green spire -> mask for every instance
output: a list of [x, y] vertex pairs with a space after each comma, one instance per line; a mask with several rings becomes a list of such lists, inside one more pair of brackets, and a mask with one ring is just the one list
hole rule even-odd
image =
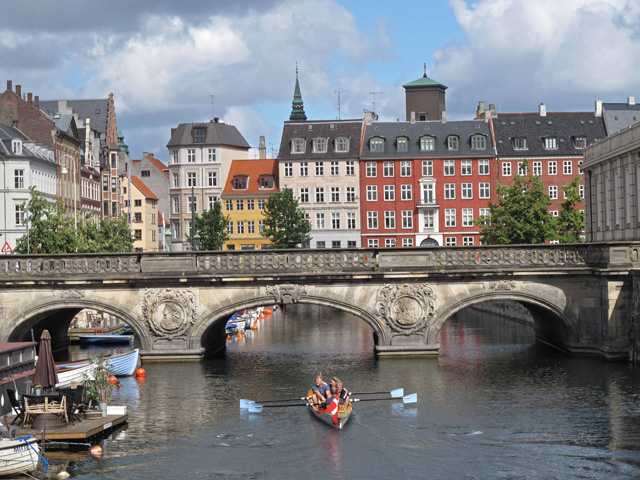
[[119, 147], [119, 151], [121, 151], [126, 152], [128, 155], [129, 153], [128, 145], [124, 142], [124, 136], [121, 130], [118, 127], [117, 131]]
[[298, 75], [298, 68], [296, 62], [296, 80], [292, 105], [292, 109], [290, 117], [290, 120], [307, 120], [302, 99], [299, 82]]

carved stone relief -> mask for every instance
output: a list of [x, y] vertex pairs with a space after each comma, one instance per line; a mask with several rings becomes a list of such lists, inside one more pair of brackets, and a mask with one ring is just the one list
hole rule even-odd
[[68, 289], [70, 290], [65, 290], [60, 292], [59, 294], [60, 298], [65, 299], [81, 299], [85, 296], [84, 292], [80, 291], [76, 289]]
[[282, 284], [284, 285], [266, 286], [265, 289], [267, 295], [274, 295], [275, 303], [282, 304], [286, 304], [299, 303], [301, 295], [307, 295], [307, 288], [306, 286], [290, 284]]
[[497, 281], [485, 282], [485, 288], [496, 291], [509, 291], [516, 288], [516, 281], [510, 280], [501, 280]]
[[425, 328], [434, 316], [434, 311], [436, 295], [431, 287], [427, 284], [404, 284], [402, 285], [385, 285], [378, 290], [376, 306], [376, 311], [388, 324], [392, 330], [407, 335], [417, 332]]
[[197, 319], [198, 307], [197, 297], [193, 289], [178, 289], [168, 288], [166, 289], [146, 289], [143, 295], [142, 308], [143, 317], [154, 336], [170, 340], [180, 337], [186, 337], [190, 329]]

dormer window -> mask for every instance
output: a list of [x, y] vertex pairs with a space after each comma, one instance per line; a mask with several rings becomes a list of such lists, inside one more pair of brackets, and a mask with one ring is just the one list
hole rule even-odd
[[474, 150], [486, 150], [486, 138], [484, 135], [480, 134], [476, 134], [471, 136], [471, 148]]
[[305, 152], [305, 145], [306, 143], [304, 139], [300, 138], [295, 138], [293, 139], [292, 140], [291, 149], [291, 153], [296, 154], [306, 153]]
[[512, 139], [513, 143], [513, 146], [514, 150], [526, 150], [528, 149], [526, 137], [516, 137]]
[[261, 175], [259, 178], [259, 188], [262, 189], [273, 189], [275, 186], [275, 180], [273, 175]]
[[425, 136], [420, 137], [420, 150], [423, 151], [434, 151], [435, 149], [435, 137], [429, 135], [425, 135]]
[[196, 143], [205, 143], [206, 139], [206, 128], [202, 127], [193, 127], [192, 132], [193, 138], [193, 142]]
[[348, 152], [349, 148], [349, 139], [346, 137], [337, 137], [335, 141], [335, 151], [338, 152]]
[[447, 146], [448, 150], [458, 150], [459, 148], [459, 137], [455, 135], [451, 135], [447, 137]]
[[557, 143], [557, 138], [555, 137], [546, 137], [543, 139], [544, 143], [544, 148], [547, 150], [554, 150], [558, 148]]
[[12, 150], [14, 154], [22, 154], [22, 140], [12, 140]]
[[404, 137], [400, 136], [402, 137], [397, 137], [396, 142], [397, 151], [400, 152], [407, 152], [408, 150], [408, 137]]
[[581, 136], [577, 136], [573, 138], [574, 147], [577, 149], [582, 149], [586, 148], [587, 144], [587, 137]]
[[373, 152], [383, 152], [384, 150], [384, 139], [381, 137], [372, 137], [370, 140], [370, 151]]
[[313, 153], [326, 153], [327, 151], [327, 139], [325, 138], [314, 138], [312, 143], [313, 145]]
[[237, 175], [233, 177], [232, 184], [232, 188], [235, 190], [246, 190], [248, 187], [248, 176], [244, 175]]

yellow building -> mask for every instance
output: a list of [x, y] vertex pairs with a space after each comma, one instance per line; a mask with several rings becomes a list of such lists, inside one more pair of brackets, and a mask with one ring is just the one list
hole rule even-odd
[[[140, 251], [155, 252], [159, 250], [158, 231], [158, 198], [145, 184], [142, 180], [135, 176], [131, 176], [131, 201], [133, 205], [132, 212], [132, 233], [134, 240], [134, 251]], [[129, 215], [129, 197], [126, 189], [130, 187], [128, 180], [125, 176], [123, 187], [125, 202], [125, 206], [124, 211]]]
[[230, 218], [227, 230], [229, 234], [229, 239], [224, 246], [224, 250], [248, 250], [268, 248], [270, 244], [269, 240], [260, 234], [264, 229], [264, 221], [263, 212], [267, 198], [278, 190], [278, 164], [277, 159], [249, 159], [247, 160], [233, 160], [225, 186], [221, 196], [223, 213]]

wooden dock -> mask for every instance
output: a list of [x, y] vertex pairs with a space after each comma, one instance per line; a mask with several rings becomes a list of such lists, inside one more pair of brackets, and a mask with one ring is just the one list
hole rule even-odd
[[[110, 415], [106, 417], [87, 418], [80, 421], [57, 428], [48, 429], [44, 433], [46, 440], [59, 441], [86, 441], [103, 433], [111, 430], [127, 422], [128, 418], [127, 414], [121, 415]], [[28, 428], [19, 428], [19, 435], [26, 433], [40, 439], [42, 438], [42, 431]]]

